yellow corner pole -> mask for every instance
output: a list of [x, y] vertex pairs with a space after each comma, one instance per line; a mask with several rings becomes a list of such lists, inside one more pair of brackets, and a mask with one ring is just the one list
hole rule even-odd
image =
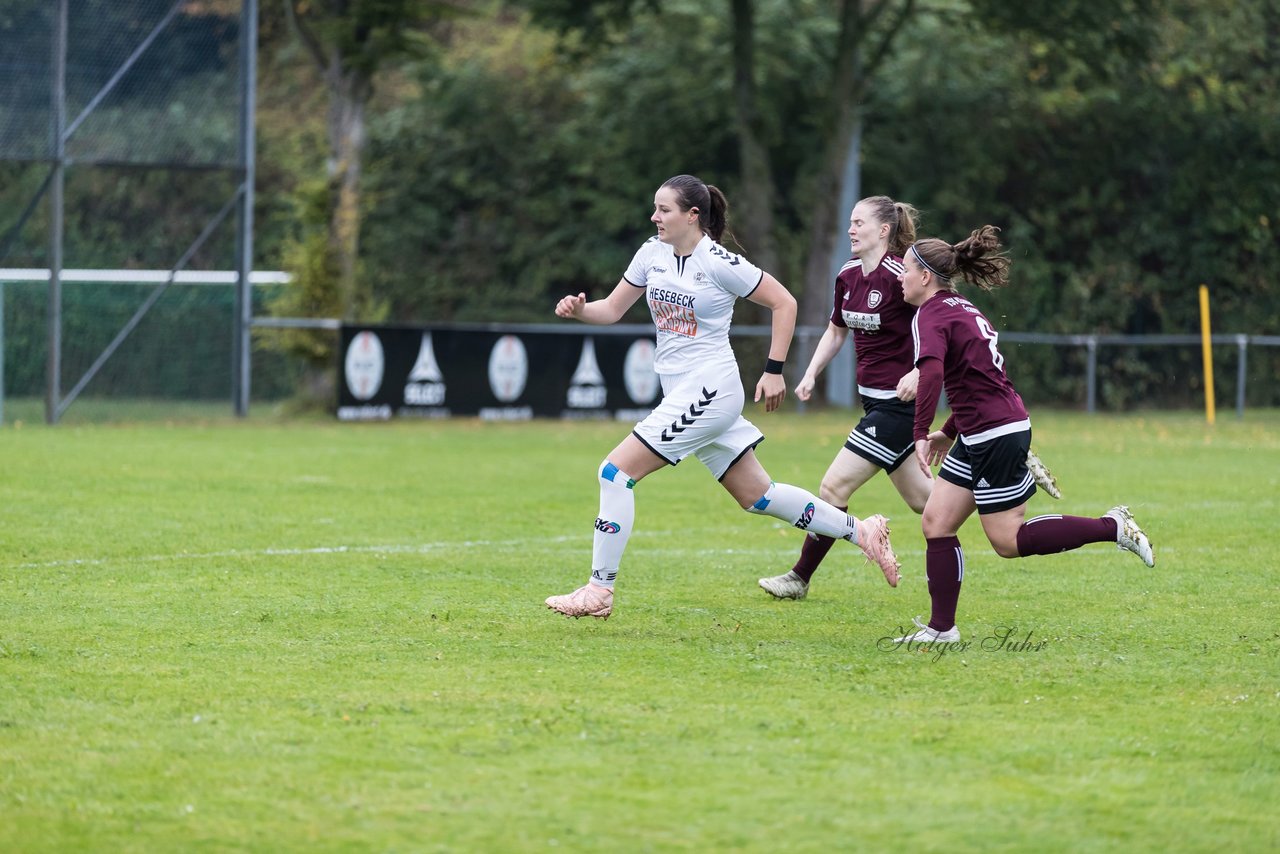
[[1212, 362], [1209, 301], [1208, 286], [1201, 283], [1199, 290], [1202, 336], [1202, 352], [1205, 387], [1205, 402], [1207, 423], [1213, 425], [1215, 421], [1215, 407]]

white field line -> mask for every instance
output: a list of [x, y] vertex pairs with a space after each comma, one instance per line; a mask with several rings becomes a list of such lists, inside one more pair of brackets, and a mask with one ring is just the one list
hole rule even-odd
[[[0, 571], [10, 571], [107, 566], [111, 565], [177, 562], [193, 562], [235, 558], [313, 556], [353, 554], [428, 554], [446, 549], [489, 549], [505, 551], [558, 546], [567, 543], [578, 543], [588, 552], [590, 548], [590, 538], [574, 535], [535, 540], [479, 541], [458, 541], [404, 545], [340, 546], [301, 548], [235, 549], [205, 553], [179, 553], [164, 555], [126, 555], [96, 558], [78, 558], [7, 565], [0, 564]], [[757, 549], [727, 548], [716, 549], [702, 548], [695, 549], [700, 555], [728, 557], [740, 555], [756, 560], [792, 558], [798, 550], [773, 547]], [[688, 555], [691, 549], [670, 549], [645, 547], [643, 553], [650, 556], [669, 555]], [[923, 549], [898, 550], [899, 556], [923, 556]]]
[[463, 541], [436, 542], [411, 545], [379, 545], [357, 546], [347, 545], [301, 548], [236, 549], [202, 553], [180, 553], [161, 555], [126, 555], [98, 558], [77, 558], [51, 561], [16, 564], [7, 567], [12, 570], [99, 566], [120, 563], [152, 563], [178, 561], [195, 561], [250, 557], [361, 554], [427, 554], [445, 549], [466, 549], [479, 548], [500, 549], [525, 548], [536, 545], [552, 545], [582, 538], [563, 536], [543, 540]]
[[[586, 533], [542, 538], [524, 539], [441, 541], [413, 544], [319, 546], [306, 548], [229, 549], [211, 552], [79, 558], [5, 565], [0, 562], [0, 570], [22, 570], [104, 566], [113, 564], [203, 561], [233, 558], [316, 556], [352, 554], [429, 554], [447, 549], [481, 549], [505, 551], [535, 548], [548, 548], [571, 544], [589, 551], [592, 537]], [[748, 556], [758, 561], [776, 556], [784, 558], [798, 554], [798, 540], [796, 545], [773, 545], [756, 548], [710, 548], [706, 547], [671, 549], [646, 545], [642, 551], [648, 555], [677, 554], [686, 556], [691, 550], [707, 556]], [[666, 538], [669, 534], [658, 531], [637, 531], [632, 538], [636, 540]], [[923, 558], [924, 548], [895, 548], [900, 557]], [[1175, 548], [1158, 549], [1157, 554], [1181, 551]], [[862, 558], [861, 554], [852, 551], [843, 558]], [[976, 548], [986, 551], [986, 543], [975, 543]]]

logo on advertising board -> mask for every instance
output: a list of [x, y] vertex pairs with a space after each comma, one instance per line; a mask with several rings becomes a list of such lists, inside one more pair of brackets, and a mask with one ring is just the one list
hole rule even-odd
[[404, 388], [404, 401], [407, 406], [440, 406], [445, 402], [446, 388], [443, 375], [436, 360], [431, 333], [426, 331], [422, 336], [419, 352]]
[[348, 388], [355, 399], [365, 401], [376, 395], [381, 386], [385, 367], [383, 348], [380, 340], [376, 334], [370, 331], [362, 331], [355, 335], [348, 346], [344, 362], [344, 374]]
[[510, 403], [518, 399], [524, 391], [528, 377], [528, 361], [526, 349], [521, 340], [515, 335], [504, 335], [497, 340], [491, 352], [488, 367], [488, 376], [491, 389], [496, 399], [504, 403]]
[[607, 394], [604, 377], [599, 367], [592, 338], [586, 337], [584, 341], [578, 364], [571, 378], [567, 396], [567, 406], [574, 409], [599, 409], [605, 405]]
[[655, 347], [653, 341], [646, 339], [639, 339], [630, 346], [624, 359], [624, 382], [627, 393], [635, 404], [649, 404], [657, 397], [659, 386], [659, 378], [654, 369]]

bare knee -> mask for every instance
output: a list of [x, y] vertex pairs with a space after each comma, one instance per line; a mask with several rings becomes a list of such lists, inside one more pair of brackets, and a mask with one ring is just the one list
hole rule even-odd
[[926, 539], [932, 539], [955, 536], [956, 532], [952, 527], [941, 522], [928, 514], [924, 514], [922, 518], [922, 533]]
[[722, 480], [722, 484], [743, 511], [755, 513], [763, 512], [765, 507], [770, 503], [770, 495], [773, 485], [766, 477], [763, 481], [749, 478], [730, 481], [729, 479]]
[[[922, 476], [916, 477], [916, 470], [910, 470], [900, 467], [890, 476], [903, 500], [911, 510], [917, 514], [923, 513], [932, 493], [932, 482]], [[904, 465], [914, 465], [914, 460], [908, 460]]]
[[720, 478], [721, 485], [735, 500], [744, 511], [752, 511], [760, 501], [764, 500], [772, 484], [770, 477], [760, 464], [753, 452], [749, 450], [745, 455], [732, 465]]
[[848, 494], [842, 494], [837, 487], [827, 480], [825, 478], [820, 486], [819, 497], [823, 500], [835, 506], [840, 507], [846, 506], [851, 496]]
[[993, 548], [1000, 557], [1009, 559], [1021, 557], [1017, 545], [1016, 540], [1012, 541], [1000, 540], [1001, 541], [992, 540], [991, 544]]

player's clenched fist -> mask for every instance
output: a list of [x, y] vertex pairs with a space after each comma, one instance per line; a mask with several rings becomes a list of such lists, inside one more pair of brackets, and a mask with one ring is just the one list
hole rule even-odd
[[574, 296], [565, 296], [558, 302], [555, 311], [556, 316], [563, 318], [572, 318], [580, 316], [586, 303], [586, 296], [584, 292]]

